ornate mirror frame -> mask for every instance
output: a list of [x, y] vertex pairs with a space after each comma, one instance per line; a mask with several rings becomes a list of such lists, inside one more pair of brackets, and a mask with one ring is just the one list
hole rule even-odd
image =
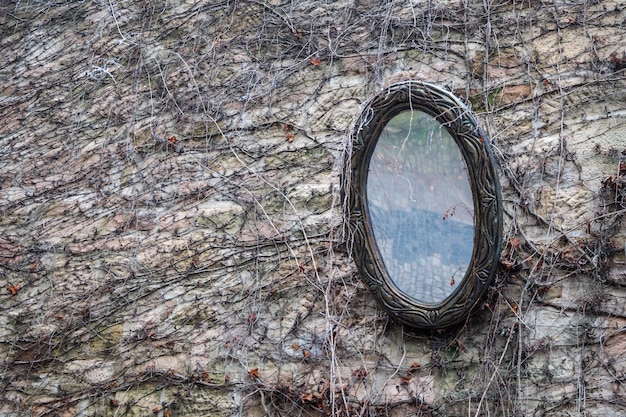
[[[411, 81], [393, 85], [366, 103], [352, 135], [352, 148], [346, 161], [344, 172], [344, 192], [346, 216], [351, 234], [351, 252], [361, 276], [375, 296], [392, 317], [415, 328], [428, 329], [444, 328], [464, 321], [487, 290], [495, 275], [499, 263], [502, 235], [502, 204], [499, 184], [495, 162], [486, 136], [469, 110], [454, 96], [441, 88], [427, 83]], [[392, 118], [407, 110], [420, 111], [430, 115], [445, 128], [455, 141], [466, 164], [474, 206], [473, 250], [470, 262], [462, 281], [442, 302], [435, 304], [426, 303], [405, 293], [396, 286], [385, 266], [374, 236], [371, 217], [368, 206], [367, 181], [371, 158], [383, 129]]]

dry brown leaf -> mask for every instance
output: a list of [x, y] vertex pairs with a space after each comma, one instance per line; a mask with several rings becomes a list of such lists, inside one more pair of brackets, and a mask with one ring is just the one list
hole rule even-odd
[[13, 296], [17, 295], [17, 294], [21, 287], [19, 284], [10, 284], [7, 288], [7, 289], [11, 294]]
[[248, 371], [248, 373], [249, 377], [255, 379], [259, 378], [259, 369], [257, 368], [253, 368]]

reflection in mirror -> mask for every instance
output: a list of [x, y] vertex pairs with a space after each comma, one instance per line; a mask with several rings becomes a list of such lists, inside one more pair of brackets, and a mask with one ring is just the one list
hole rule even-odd
[[474, 207], [467, 167], [459, 148], [446, 128], [431, 116], [421, 111], [404, 111], [391, 119], [382, 132], [371, 157], [367, 182], [367, 203], [375, 239], [384, 264], [396, 287], [410, 297], [427, 304], [439, 304], [451, 295], [463, 279], [471, 260], [474, 243]]

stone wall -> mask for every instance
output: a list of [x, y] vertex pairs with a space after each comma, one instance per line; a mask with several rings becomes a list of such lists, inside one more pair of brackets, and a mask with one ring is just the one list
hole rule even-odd
[[[625, 413], [626, 341], [624, 193], [626, 144], [624, 8], [621, 2], [305, 1], [128, 1], [16, 0], [0, 4], [0, 405], [2, 415], [313, 416], [526, 416], [621, 415]], [[340, 174], [352, 127], [364, 101], [393, 82], [416, 78], [446, 87], [469, 104], [490, 136], [500, 168], [505, 204], [505, 237], [500, 272], [490, 294], [463, 326], [443, 332], [417, 333], [389, 319], [364, 287], [345, 248], [351, 239], [344, 233]]]

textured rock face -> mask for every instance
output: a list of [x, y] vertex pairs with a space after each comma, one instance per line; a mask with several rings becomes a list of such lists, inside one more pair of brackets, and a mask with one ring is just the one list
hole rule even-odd
[[[624, 20], [626, 15], [621, 2], [580, 3], [370, 2], [277, 2], [111, 1], [93, 2], [32, 0], [0, 5], [0, 301], [0, 413], [4, 415], [337, 415], [525, 415], [624, 415], [625, 241], [623, 225], [626, 137]], [[490, 295], [464, 326], [441, 333], [415, 333], [388, 319], [360, 281], [355, 266], [345, 252], [340, 173], [361, 103], [393, 82], [415, 78], [444, 86], [470, 104], [491, 138], [501, 170], [506, 226], [501, 271]]]

